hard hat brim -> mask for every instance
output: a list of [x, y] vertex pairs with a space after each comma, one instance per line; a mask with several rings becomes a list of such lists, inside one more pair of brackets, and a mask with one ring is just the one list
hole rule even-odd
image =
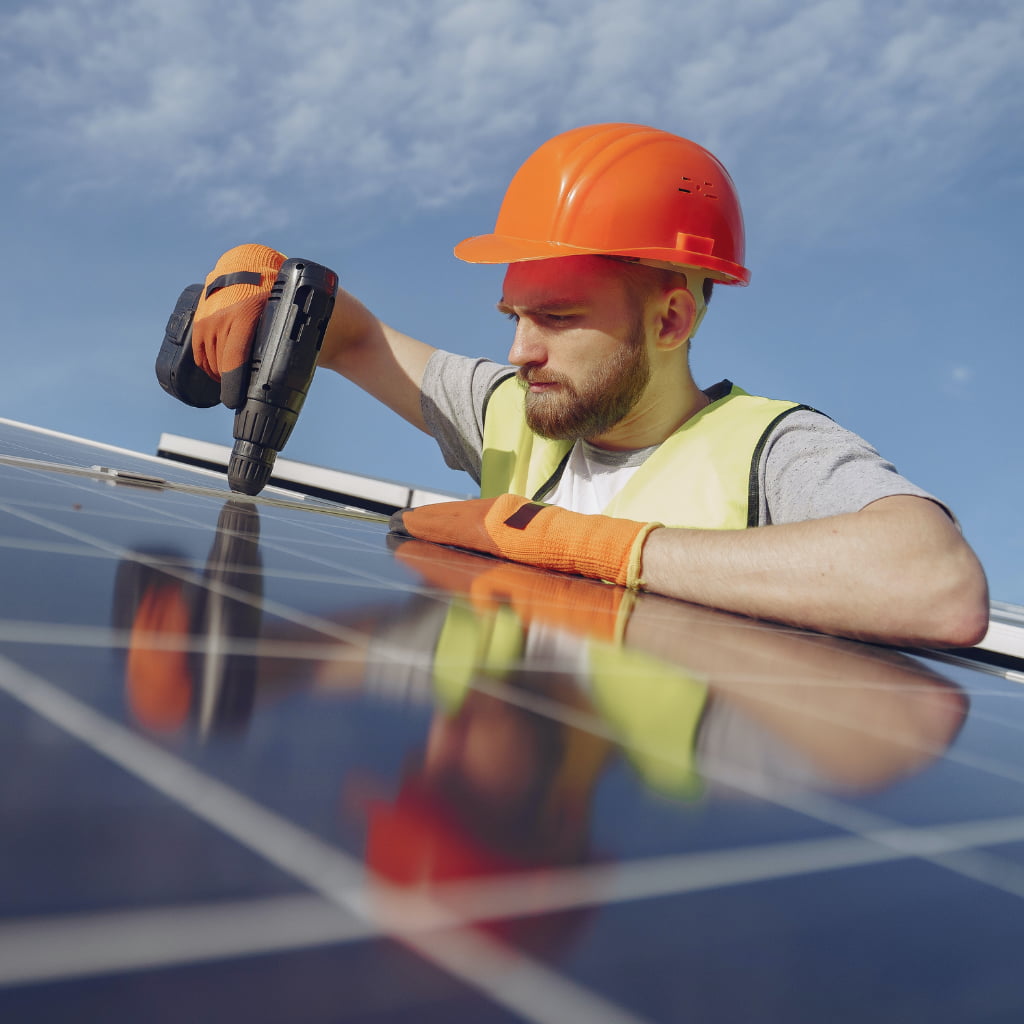
[[481, 264], [501, 264], [584, 255], [616, 256], [655, 261], [685, 268], [695, 268], [712, 279], [726, 284], [745, 285], [749, 283], [751, 271], [737, 264], [708, 254], [656, 247], [606, 250], [497, 234], [488, 234], [467, 238], [454, 247], [454, 255], [465, 262]]

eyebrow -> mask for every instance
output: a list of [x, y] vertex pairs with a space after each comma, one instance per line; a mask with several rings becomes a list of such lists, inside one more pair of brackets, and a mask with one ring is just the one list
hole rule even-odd
[[[578, 297], [567, 297], [546, 300], [537, 304], [521, 307], [529, 313], [543, 313], [556, 310], [577, 309], [586, 304]], [[503, 297], [496, 305], [497, 311], [503, 313], [515, 313], [515, 309]]]

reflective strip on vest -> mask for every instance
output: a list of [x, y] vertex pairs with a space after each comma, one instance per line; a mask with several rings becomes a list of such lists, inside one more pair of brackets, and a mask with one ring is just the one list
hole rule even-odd
[[[607, 515], [679, 527], [714, 529], [739, 529], [756, 524], [757, 463], [764, 439], [780, 417], [805, 406], [749, 395], [734, 385], [728, 393], [689, 419], [646, 460], [604, 511]], [[486, 407], [481, 475], [481, 497], [493, 497], [508, 492], [535, 499], [548, 490], [571, 451], [572, 441], [551, 441], [534, 434], [525, 423], [525, 394], [514, 376], [497, 385]]]

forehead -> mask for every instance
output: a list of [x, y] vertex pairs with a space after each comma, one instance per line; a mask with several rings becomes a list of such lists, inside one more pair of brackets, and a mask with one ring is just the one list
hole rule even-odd
[[510, 264], [504, 279], [502, 299], [507, 303], [515, 305], [531, 305], [541, 302], [565, 301], [570, 302], [592, 302], [602, 298], [619, 300], [624, 294], [622, 269], [612, 260], [587, 255], [528, 261]]

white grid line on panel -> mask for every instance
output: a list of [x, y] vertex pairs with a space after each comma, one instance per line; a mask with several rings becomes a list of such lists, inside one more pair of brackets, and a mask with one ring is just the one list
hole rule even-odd
[[[144, 781], [345, 909], [352, 911], [459, 974], [459, 946], [441, 948], [435, 929], [456, 927], [476, 917], [511, 916], [663, 896], [918, 857], [990, 886], [994, 870], [1004, 875], [996, 889], [1024, 896], [1015, 867], [996, 860], [977, 847], [1024, 840], [1024, 816], [925, 829], [892, 826], [871, 815], [845, 809], [834, 824], [848, 829], [871, 823], [876, 827], [857, 834], [698, 854], [650, 858], [626, 864], [577, 868], [561, 872], [555, 884], [513, 878], [482, 883], [453, 883], [444, 890], [442, 908], [436, 900], [415, 900], [375, 886], [368, 893], [361, 864], [72, 698], [58, 688], [10, 663], [0, 661], [0, 688]], [[784, 803], [827, 822], [832, 801], [797, 800]], [[287, 942], [303, 941], [301, 926]], [[12, 941], [18, 933], [14, 925], [5, 937]], [[974, 861], [952, 855], [973, 853]], [[489, 951], [504, 963], [500, 949]], [[74, 973], [76, 968], [65, 960], [65, 969]], [[318, 918], [310, 928], [323, 927]]]
[[0, 987], [197, 963], [364, 939], [380, 934], [376, 928], [315, 896], [301, 895], [183, 906], [174, 906], [0, 921]]
[[[363, 898], [366, 881], [362, 864], [272, 812], [110, 720], [43, 679], [26, 672], [5, 659], [0, 659], [0, 689], [107, 758], [347, 911], [363, 915], [373, 903]], [[423, 903], [426, 918], [416, 931], [408, 931], [402, 921], [389, 922], [388, 933], [464, 983], [538, 1024], [591, 1024], [595, 1019], [613, 1024], [638, 1024], [640, 1019], [513, 950], [477, 933], [461, 934], [462, 921], [436, 903]]]

